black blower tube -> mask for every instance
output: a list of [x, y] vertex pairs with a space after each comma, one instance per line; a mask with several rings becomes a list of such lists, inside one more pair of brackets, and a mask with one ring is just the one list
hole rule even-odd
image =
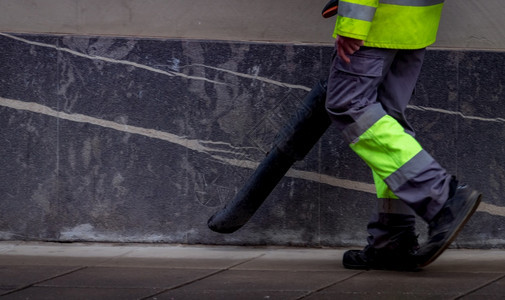
[[296, 160], [302, 160], [313, 147], [328, 128], [331, 122], [325, 108], [325, 101], [327, 84], [326, 80], [320, 80], [305, 98], [303, 107], [299, 109], [291, 120], [280, 132], [279, 137], [273, 147], [238, 193], [226, 206], [211, 217], [208, 221], [208, 227], [212, 230], [219, 233], [233, 233], [247, 223]]

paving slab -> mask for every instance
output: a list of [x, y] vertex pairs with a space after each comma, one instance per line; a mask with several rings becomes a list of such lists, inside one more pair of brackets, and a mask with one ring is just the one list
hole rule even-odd
[[112, 267], [117, 266], [143, 267], [162, 268], [206, 269], [227, 269], [262, 256], [268, 251], [263, 248], [252, 248], [231, 246], [217, 247], [210, 246], [206, 247], [164, 246], [143, 246], [133, 247], [127, 254], [115, 257], [100, 264], [102, 266]]
[[284, 300], [297, 299], [304, 296], [298, 291], [264, 291], [260, 290], [248, 291], [224, 290], [193, 290], [186, 289], [182, 290], [176, 290], [167, 292], [148, 299], [153, 300], [193, 300], [198, 299], [213, 300], [234, 299], [247, 300], [270, 299]]
[[209, 270], [202, 270], [192, 269], [188, 270], [182, 269], [139, 268], [121, 267], [114, 268], [106, 267], [90, 267], [56, 279], [47, 281], [37, 286], [58, 288], [63, 287], [92, 288], [156, 288], [165, 289], [172, 288], [195, 281], [215, 273], [215, 271]]
[[76, 269], [72, 267], [52, 266], [24, 266], [0, 265], [0, 295], [32, 285], [59, 276], [75, 271]]
[[469, 272], [465, 273], [453, 272], [433, 272], [429, 271], [411, 272], [369, 271], [360, 274], [344, 282], [339, 283], [325, 290], [315, 293], [306, 299], [344, 299], [348, 298], [357, 299], [451, 299], [456, 297], [465, 295], [473, 290], [497, 279], [497, 274], [493, 273], [477, 273]]
[[218, 299], [224, 299], [232, 295], [253, 299], [268, 299], [275, 296], [281, 299], [296, 299], [304, 296], [308, 294], [312, 291], [321, 289], [351, 277], [357, 273], [356, 271], [286, 271], [264, 270], [229, 270], [210, 277], [173, 291], [168, 291], [154, 298], [161, 299], [179, 299], [178, 297], [189, 299], [196, 294], [203, 295], [213, 295]]
[[2, 256], [0, 253], [0, 266], [26, 266], [30, 267], [41, 266], [52, 266], [73, 267], [96, 266], [105, 263], [111, 259], [109, 258], [105, 257], [72, 257], [64, 256], [60, 257], [50, 256], [28, 256], [20, 255], [16, 256], [12, 255], [6, 256]]
[[7, 266], [11, 265], [24, 266], [93, 266], [105, 263], [114, 258], [121, 257], [132, 251], [132, 247], [124, 245], [85, 243], [74, 243], [70, 244], [50, 243], [26, 242], [5, 242], [0, 242], [0, 266]]
[[136, 299], [140, 299], [148, 295], [152, 295], [158, 291], [157, 289], [141, 288], [130, 288], [126, 289], [110, 288], [73, 288], [61, 287], [56, 289], [52, 287], [33, 287], [28, 289], [20, 291], [14, 294], [7, 295], [1, 298], [3, 299], [10, 300], [25, 300], [29, 299], [44, 300], [69, 299], [76, 300], [87, 300], [91, 299], [96, 300], [104, 300], [119, 299], [123, 300]]
[[472, 299], [505, 299], [505, 250], [448, 250], [435, 262], [419, 272], [404, 272], [347, 270], [341, 264], [342, 255], [346, 249], [315, 249], [305, 248], [154, 245], [61, 244], [45, 243], [0, 243], [0, 297], [7, 299], [261, 299]]
[[470, 250], [466, 249], [464, 250], [450, 249], [445, 252], [432, 264], [425, 268], [426, 271], [451, 272], [465, 272], [470, 270], [473, 272], [485, 272], [489, 273], [492, 272], [501, 273], [505, 272], [505, 250]]
[[486, 300], [493, 299], [505, 299], [505, 275], [498, 280], [480, 289], [466, 295], [463, 299], [488, 299]]
[[[333, 271], [341, 268], [341, 261], [343, 254], [345, 251], [341, 249], [295, 249], [272, 249], [256, 259], [247, 262], [235, 267], [234, 269], [243, 270], [280, 270], [303, 271]], [[318, 255], [313, 255], [315, 250]]]

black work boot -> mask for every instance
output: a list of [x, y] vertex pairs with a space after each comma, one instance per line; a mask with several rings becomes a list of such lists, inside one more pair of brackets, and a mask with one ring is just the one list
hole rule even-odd
[[468, 185], [457, 186], [457, 182], [454, 178], [450, 185], [456, 186], [450, 193], [449, 198], [441, 210], [429, 223], [429, 232], [428, 241], [419, 250], [416, 255], [418, 261], [419, 267], [424, 267], [431, 263], [442, 254], [456, 237], [459, 232], [476, 210], [481, 200], [482, 196], [478, 191], [471, 189]]
[[377, 249], [369, 245], [362, 250], [350, 250], [345, 252], [343, 258], [342, 262], [345, 268], [352, 269], [371, 270], [369, 269], [383, 270], [414, 271], [418, 269], [417, 261], [415, 255], [419, 247], [416, 236], [412, 233], [409, 233], [409, 235], [392, 244], [385, 248]]

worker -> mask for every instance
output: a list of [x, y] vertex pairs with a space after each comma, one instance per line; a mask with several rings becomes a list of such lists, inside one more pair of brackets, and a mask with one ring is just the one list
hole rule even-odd
[[[427, 47], [435, 42], [444, 0], [340, 0], [334, 33], [335, 40], [335, 51], [328, 80], [326, 108], [332, 122], [341, 132], [353, 151], [363, 159], [372, 171], [378, 198], [378, 208], [367, 226], [369, 235], [366, 247], [362, 250], [348, 250], [343, 257], [343, 266], [353, 269], [376, 269], [413, 270], [430, 264], [447, 248], [476, 209], [481, 199], [481, 194], [467, 185], [460, 185], [454, 176], [448, 173], [415, 139], [414, 130], [406, 119], [405, 111], [412, 95], [419, 75]], [[416, 235], [415, 213], [427, 222], [429, 230], [427, 241], [420, 246]]]

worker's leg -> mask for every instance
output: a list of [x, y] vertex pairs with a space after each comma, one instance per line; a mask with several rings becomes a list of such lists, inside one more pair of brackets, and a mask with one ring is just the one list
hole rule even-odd
[[369, 235], [368, 240], [368, 245], [378, 249], [394, 249], [400, 246], [404, 249], [414, 250], [418, 245], [415, 224], [415, 214], [413, 210], [402, 201], [396, 197], [383, 181], [374, 173], [374, 178], [378, 197], [377, 208], [373, 213], [367, 226]]
[[[353, 149], [372, 169], [376, 175], [385, 182], [394, 194], [412, 208], [415, 212], [426, 220], [430, 220], [440, 209], [447, 199], [451, 177], [420, 145], [405, 129], [400, 122], [387, 113], [388, 106], [384, 106], [378, 98], [380, 90], [388, 87], [382, 85], [398, 53], [398, 50], [369, 48], [363, 47], [351, 57], [351, 63], [347, 64], [336, 58], [333, 64], [328, 84], [327, 109], [334, 124], [341, 130]], [[413, 81], [417, 80], [418, 69]]]
[[[379, 90], [393, 91], [402, 88], [397, 84], [387, 85], [386, 76], [393, 73], [391, 67], [395, 58], [399, 51], [393, 50], [368, 48], [364, 47], [352, 55], [350, 65], [335, 58], [329, 79], [326, 106], [330, 117], [349, 142], [352, 149], [371, 167], [373, 171], [399, 199], [409, 206], [429, 224], [428, 240], [414, 256], [409, 255], [405, 256], [405, 263], [393, 268], [411, 266], [411, 257], [415, 257], [418, 266], [425, 266], [434, 261], [451, 243], [474, 212], [481, 200], [481, 194], [467, 185], [458, 185], [453, 176], [449, 175], [420, 145], [413, 136], [407, 133], [403, 120], [393, 117], [394, 112], [390, 111], [386, 101], [378, 98]], [[349, 251], [344, 254], [344, 266], [353, 268], [357, 267], [370, 266], [369, 257], [380, 257], [372, 246], [362, 251]], [[387, 255], [388, 251], [381, 262], [398, 262], [396, 255]], [[420, 72], [404, 73], [402, 77], [407, 77]], [[345, 261], [355, 263], [357, 265], [346, 265]], [[416, 51], [412, 51], [409, 57], [413, 57]]]
[[[368, 244], [378, 249], [385, 248], [394, 248], [402, 245], [404, 249], [410, 249], [414, 250], [418, 247], [417, 240], [417, 236], [415, 230], [415, 215], [414, 211], [398, 198], [382, 179], [374, 172], [373, 174], [376, 188], [378, 201], [377, 210], [372, 216], [367, 228], [369, 233]], [[425, 49], [413, 51], [396, 51], [389, 67], [385, 73], [384, 77], [381, 83], [378, 87], [377, 98], [386, 112], [400, 123], [407, 133], [414, 135], [414, 131], [411, 126], [406, 120], [405, 111], [415, 88], [417, 80], [424, 58]]]

